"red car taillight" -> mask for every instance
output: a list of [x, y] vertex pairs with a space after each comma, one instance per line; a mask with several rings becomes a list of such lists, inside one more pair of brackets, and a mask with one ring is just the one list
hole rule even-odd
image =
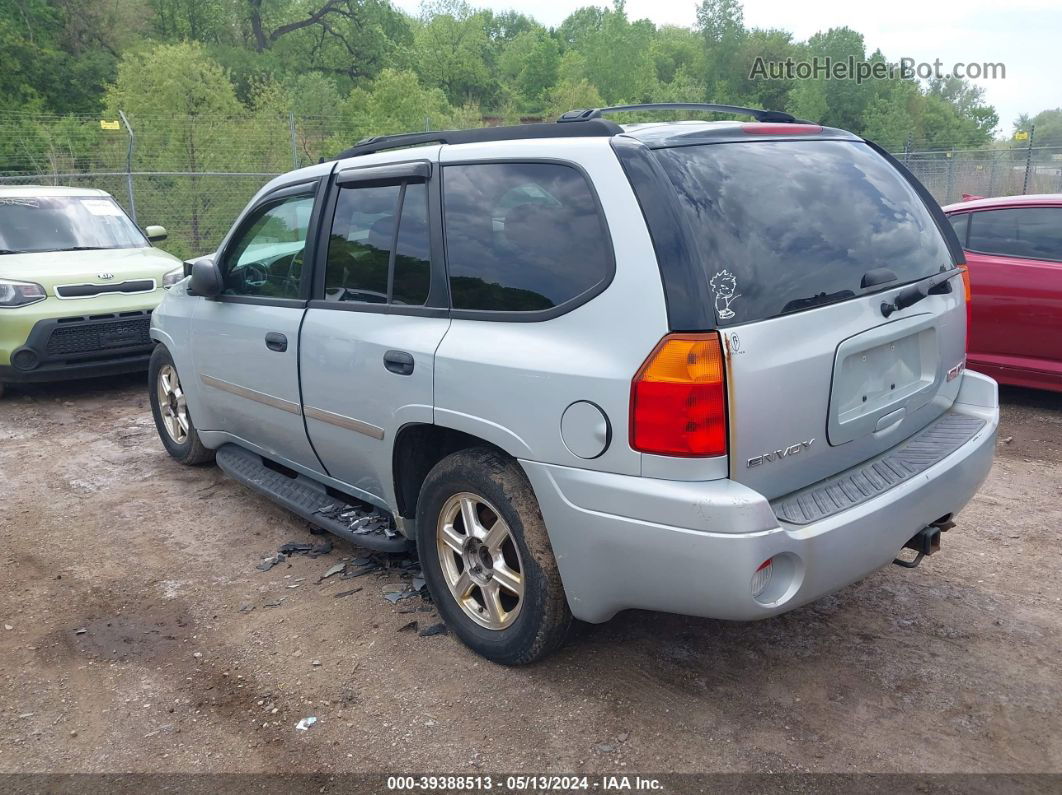
[[652, 352], [633, 379], [631, 392], [630, 441], [632, 448], [641, 452], [684, 457], [723, 455], [727, 453], [726, 402], [723, 353], [718, 332], [697, 334], [672, 334], [665, 337]]
[[967, 264], [962, 264], [958, 266], [960, 270], [964, 288], [966, 315], [966, 340], [965, 349], [968, 353], [969, 347], [968, 341], [970, 335], [972, 316], [972, 308], [971, 304], [972, 294], [969, 270]]

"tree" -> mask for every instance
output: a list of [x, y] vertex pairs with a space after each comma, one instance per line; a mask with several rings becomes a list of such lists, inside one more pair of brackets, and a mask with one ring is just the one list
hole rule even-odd
[[697, 26], [703, 38], [705, 49], [705, 84], [708, 96], [715, 102], [738, 101], [740, 86], [748, 74], [742, 74], [742, 67], [738, 55], [746, 33], [743, 20], [743, 11], [740, 0], [703, 0], [696, 8]]
[[576, 109], [600, 107], [605, 104], [596, 88], [586, 79], [573, 80], [567, 79], [560, 82], [547, 92], [546, 105], [546, 112], [547, 118], [556, 118], [569, 110]]
[[333, 154], [368, 136], [423, 131], [430, 129], [445, 129], [450, 126], [452, 111], [441, 89], [423, 86], [414, 72], [385, 69], [375, 80], [363, 87], [355, 88], [341, 106], [343, 125], [331, 141]]
[[470, 101], [490, 101], [497, 92], [497, 84], [489, 64], [493, 51], [486, 31], [491, 19], [485, 13], [474, 13], [471, 7], [462, 0], [444, 0], [433, 5], [424, 7], [420, 26], [414, 32], [414, 65], [423, 83], [429, 86], [441, 88], [450, 102], [457, 105]]
[[560, 58], [557, 43], [546, 32], [539, 30], [527, 30], [515, 36], [502, 51], [498, 61], [499, 72], [503, 81], [517, 93], [525, 108], [537, 107], [547, 89], [555, 83]]
[[244, 111], [226, 74], [198, 43], [179, 43], [127, 54], [119, 65], [115, 82], [106, 89], [105, 106], [112, 117], [122, 110], [132, 119], [139, 143], [138, 164], [143, 170], [192, 172], [192, 176], [172, 179], [168, 185], [157, 184], [153, 198], [165, 208], [155, 217], [172, 217], [168, 224], [185, 231], [189, 249], [178, 253], [198, 252], [219, 242], [232, 216], [211, 211], [214, 197], [203, 189], [199, 172], [211, 170], [261, 170], [262, 151], [241, 127]]

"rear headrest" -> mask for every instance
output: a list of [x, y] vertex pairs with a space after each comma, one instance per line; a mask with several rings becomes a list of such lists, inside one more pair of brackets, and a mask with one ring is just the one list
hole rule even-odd
[[369, 246], [387, 251], [390, 251], [393, 239], [393, 233], [394, 215], [386, 215], [375, 221], [370, 229], [366, 242]]

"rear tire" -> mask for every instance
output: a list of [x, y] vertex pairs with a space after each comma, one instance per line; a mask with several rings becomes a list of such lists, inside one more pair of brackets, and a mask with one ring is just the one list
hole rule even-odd
[[162, 443], [172, 458], [185, 465], [202, 465], [213, 461], [216, 453], [203, 445], [192, 420], [176, 368], [171, 355], [164, 345], [158, 344], [154, 350], [149, 363], [149, 393], [153, 417]]
[[454, 453], [437, 464], [426, 477], [417, 503], [418, 548], [425, 580], [443, 619], [456, 636], [474, 651], [493, 662], [505, 665], [527, 664], [543, 658], [562, 645], [573, 622], [545, 526], [532, 487], [516, 461], [490, 448], [471, 448]]

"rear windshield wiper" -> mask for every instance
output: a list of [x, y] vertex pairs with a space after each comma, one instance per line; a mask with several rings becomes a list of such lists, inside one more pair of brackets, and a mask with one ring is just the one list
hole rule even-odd
[[[884, 317], [889, 317], [893, 312], [907, 308], [926, 298], [937, 288], [946, 284], [954, 276], [959, 273], [959, 269], [950, 269], [950, 270], [932, 275], [911, 284], [900, 291], [891, 303], [886, 301], [881, 304], [881, 311]], [[950, 284], [944, 289], [935, 292], [950, 292]]]
[[56, 249], [53, 251], [60, 252], [80, 251], [97, 250], [106, 250], [108, 247], [96, 246], [75, 246], [66, 248]]

